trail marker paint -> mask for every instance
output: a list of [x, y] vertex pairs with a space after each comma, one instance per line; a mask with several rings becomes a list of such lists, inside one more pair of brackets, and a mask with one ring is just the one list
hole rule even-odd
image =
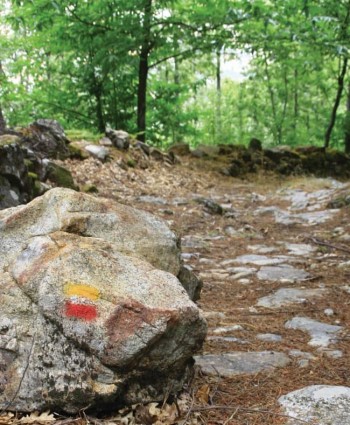
[[95, 300], [99, 299], [100, 295], [99, 290], [93, 286], [81, 284], [67, 283], [64, 287], [64, 292], [66, 296], [78, 296], [86, 298], [90, 300]]
[[67, 317], [71, 317], [81, 319], [88, 321], [93, 320], [97, 318], [97, 310], [96, 306], [93, 305], [81, 304], [74, 303], [70, 301], [66, 301], [65, 306], [65, 314]]
[[97, 301], [100, 297], [100, 293], [98, 289], [94, 287], [89, 285], [72, 283], [67, 283], [64, 287], [64, 294], [72, 299], [66, 300], [65, 305], [65, 309], [64, 313], [66, 317], [75, 318], [87, 321], [90, 321], [96, 319], [98, 314], [97, 309], [95, 305], [91, 304], [91, 301]]

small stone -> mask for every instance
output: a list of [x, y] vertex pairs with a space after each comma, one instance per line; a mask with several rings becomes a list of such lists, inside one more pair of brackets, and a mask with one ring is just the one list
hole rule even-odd
[[342, 262], [338, 264], [338, 268], [343, 269], [350, 269], [350, 261], [345, 261], [347, 262]]
[[220, 327], [213, 330], [213, 334], [219, 334], [231, 332], [236, 331], [241, 331], [245, 329], [240, 325], [231, 325], [233, 326]]
[[345, 233], [347, 234], [344, 234], [338, 237], [339, 241], [346, 242], [350, 242], [350, 235], [349, 233]]
[[224, 229], [225, 234], [232, 237], [240, 237], [242, 235], [240, 231], [236, 230], [233, 226], [225, 226]]
[[104, 161], [107, 159], [109, 153], [108, 149], [103, 146], [91, 145], [87, 145], [86, 147], [85, 145], [85, 150], [89, 153], [94, 157], [98, 159], [103, 162]]
[[106, 136], [110, 139], [115, 147], [121, 150], [128, 150], [130, 143], [130, 138], [128, 133], [122, 130], [107, 130], [106, 132]]
[[316, 251], [316, 247], [311, 246], [313, 245], [305, 244], [298, 244], [286, 243], [285, 245], [286, 249], [290, 252], [290, 254], [298, 256], [306, 256]]
[[350, 286], [349, 285], [345, 285], [345, 286], [340, 287], [346, 292], [349, 294], [350, 294]]
[[210, 265], [215, 264], [215, 261], [212, 259], [210, 259], [203, 257], [199, 259], [199, 263], [203, 264], [207, 264]]
[[181, 256], [184, 261], [188, 261], [192, 259], [198, 259], [200, 254], [198, 253], [182, 253]]
[[203, 311], [202, 313], [204, 318], [207, 320], [214, 320], [219, 321], [227, 319], [225, 313], [216, 311], [211, 311], [207, 312]]
[[267, 334], [259, 334], [255, 337], [258, 339], [265, 342], [278, 342], [282, 341], [282, 336], [277, 334], [265, 333]]
[[240, 279], [239, 278], [238, 283], [244, 285], [249, 285], [251, 282], [251, 280], [247, 279]]
[[111, 140], [107, 137], [103, 137], [99, 140], [99, 144], [102, 146], [109, 147], [113, 146], [113, 144]]
[[316, 358], [311, 353], [300, 351], [302, 350], [295, 349], [293, 349], [289, 351], [289, 355], [293, 357], [298, 357], [305, 358], [311, 360], [315, 360]]
[[[243, 272], [237, 273], [231, 276], [231, 280], [236, 280], [245, 278], [249, 276], [250, 276], [255, 273], [255, 269], [254, 272]], [[247, 278], [246, 280], [248, 280]]]
[[223, 208], [217, 203], [210, 199], [202, 198], [196, 198], [195, 201], [201, 204], [205, 207], [206, 211], [212, 214], [222, 215], [224, 212]]
[[310, 359], [311, 360], [316, 360], [316, 357], [309, 353], [301, 351], [302, 350], [293, 349], [295, 350], [290, 350], [288, 354], [292, 357], [294, 357], [298, 358], [297, 363], [299, 367], [304, 368], [308, 366], [309, 366]]
[[324, 310], [324, 314], [327, 316], [333, 316], [334, 314], [334, 310], [330, 308], [328, 308]]

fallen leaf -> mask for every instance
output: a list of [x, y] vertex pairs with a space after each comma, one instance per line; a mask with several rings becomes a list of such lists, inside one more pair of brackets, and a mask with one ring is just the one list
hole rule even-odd
[[208, 404], [209, 398], [210, 389], [209, 385], [205, 384], [204, 385], [200, 387], [196, 393], [196, 397], [201, 404]]

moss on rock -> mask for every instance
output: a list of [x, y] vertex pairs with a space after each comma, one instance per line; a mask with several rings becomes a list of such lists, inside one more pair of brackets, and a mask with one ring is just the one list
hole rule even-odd
[[49, 162], [47, 176], [49, 180], [57, 185], [57, 186], [62, 187], [69, 188], [75, 190], [79, 190], [77, 186], [75, 184], [72, 176], [70, 172], [70, 171], [63, 167], [51, 162], [50, 164]]

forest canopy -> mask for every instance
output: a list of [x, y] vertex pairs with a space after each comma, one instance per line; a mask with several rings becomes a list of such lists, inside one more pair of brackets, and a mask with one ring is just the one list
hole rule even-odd
[[[37, 118], [56, 118], [68, 129], [88, 129], [96, 133], [105, 131], [107, 127], [122, 129], [152, 144], [165, 146], [178, 142], [215, 144], [220, 143], [246, 144], [253, 136], [267, 145], [315, 145], [350, 150], [350, 108], [349, 43], [350, 0], [93, 0], [35, 0], [4, 1], [0, 10], [0, 127], [25, 125]], [[249, 63], [240, 78], [232, 78], [243, 59], [248, 57]]]

